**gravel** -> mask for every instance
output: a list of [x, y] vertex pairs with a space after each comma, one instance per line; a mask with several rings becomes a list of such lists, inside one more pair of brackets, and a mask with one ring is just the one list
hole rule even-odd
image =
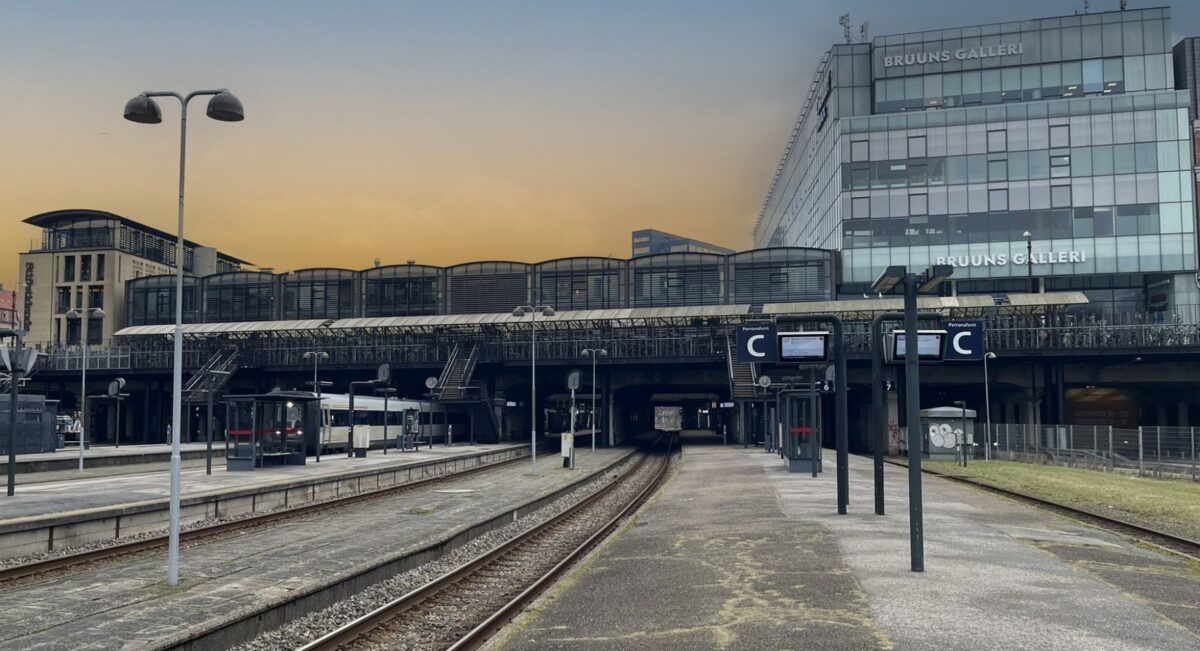
[[[168, 535], [168, 530], [164, 528], [121, 537], [95, 541], [22, 556], [8, 558], [0, 560], [0, 569], [38, 562], [60, 557], [114, 547], [127, 543]], [[202, 520], [183, 525], [180, 531], [188, 531], [225, 523], [259, 517], [264, 515], [297, 509], [311, 505], [334, 501], [347, 497], [364, 493], [381, 492], [367, 490], [327, 497], [322, 499], [291, 503], [285, 506]], [[439, 476], [442, 480], [437, 486], [449, 485], [459, 478], [459, 473]], [[203, 544], [205, 540], [197, 540], [183, 545], [184, 550], [190, 545]], [[277, 520], [260, 526], [278, 526], [281, 522]], [[297, 514], [297, 517], [304, 517], [310, 514]], [[248, 525], [247, 529], [252, 528], [257, 525]]]
[[[261, 651], [297, 648], [423, 585], [568, 509], [619, 478], [636, 459], [630, 457], [591, 482], [579, 487], [544, 507], [498, 529], [482, 534], [435, 560], [377, 583], [345, 600], [311, 613], [236, 647], [236, 651]], [[462, 628], [463, 622], [474, 622], [466, 604], [458, 604], [453, 608], [441, 607], [413, 619], [405, 641], [399, 641], [390, 634], [386, 645], [398, 648], [435, 648], [439, 631]], [[563, 531], [572, 531], [580, 542], [604, 521], [611, 518], [616, 508], [601, 509], [590, 508], [587, 516], [576, 518]], [[626, 503], [636, 487], [639, 491], [643, 481], [626, 482], [598, 503], [606, 506]], [[489, 584], [508, 589], [522, 589], [525, 584], [506, 576], [476, 583], [476, 590]], [[536, 545], [543, 550], [546, 544], [561, 545], [564, 538], [552, 534], [553, 541]], [[530, 573], [534, 563], [523, 562], [522, 575]], [[544, 552], [539, 555], [554, 564], [553, 554]], [[643, 473], [655, 464], [647, 464], [639, 474]], [[601, 511], [612, 511], [603, 517]]]

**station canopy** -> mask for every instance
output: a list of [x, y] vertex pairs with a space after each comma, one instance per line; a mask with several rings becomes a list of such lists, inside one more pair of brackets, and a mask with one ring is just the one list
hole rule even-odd
[[[356, 330], [392, 330], [490, 326], [519, 327], [530, 322], [530, 318], [514, 316], [510, 313], [487, 313], [364, 318], [291, 320], [221, 323], [195, 323], [182, 325], [185, 336], [270, 333], [284, 335], [291, 333], [301, 334], [319, 330], [332, 333]], [[730, 322], [739, 322], [750, 313], [750, 304], [677, 307], [608, 309], [563, 311], [552, 317], [537, 317], [537, 324], [549, 327], [553, 325], [592, 322], [636, 323], [654, 321], [689, 321], [695, 319], [718, 319]], [[986, 309], [1024, 310], [1044, 307], [1087, 304], [1088, 300], [1082, 292], [1047, 292], [1049, 293], [978, 295], [950, 297], [919, 297], [918, 309], [962, 313], [978, 313]], [[867, 315], [877, 312], [903, 310], [903, 300], [898, 297], [873, 297], [862, 299], [765, 304], [760, 313], [764, 315], [809, 314]], [[174, 324], [128, 326], [116, 332], [115, 336], [173, 335]]]

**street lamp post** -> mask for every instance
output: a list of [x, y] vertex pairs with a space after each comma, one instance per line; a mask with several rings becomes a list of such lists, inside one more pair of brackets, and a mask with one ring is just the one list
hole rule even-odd
[[0, 329], [0, 338], [7, 337], [12, 337], [14, 341], [12, 353], [9, 357], [10, 371], [9, 379], [10, 387], [10, 422], [8, 436], [7, 486], [7, 496], [13, 496], [15, 492], [15, 454], [16, 433], [18, 422], [19, 384], [22, 371], [31, 370], [22, 368], [25, 356], [23, 349], [25, 331], [15, 329]]
[[307, 351], [302, 355], [302, 360], [307, 360], [311, 358], [313, 361], [313, 378], [312, 383], [317, 400], [318, 406], [318, 423], [316, 447], [316, 462], [320, 463], [320, 458], [322, 443], [322, 437], [324, 433], [324, 412], [321, 402], [321, 383], [319, 379], [319, 362], [322, 360], [328, 360], [329, 356], [327, 352], [323, 351]]
[[597, 356], [608, 356], [607, 349], [584, 349], [581, 354], [592, 357], [592, 382], [591, 386], [592, 392], [592, 400], [590, 420], [590, 425], [592, 442], [592, 451], [594, 454], [596, 447], [596, 440], [597, 434], [595, 426], [596, 420], [596, 395], [597, 391], [596, 382], [596, 370]]
[[[87, 419], [87, 382], [88, 350], [87, 335], [81, 326], [80, 335], [82, 346], [80, 413], [79, 452], [78, 469], [81, 473], [84, 469], [84, 453], [86, 437]], [[95, 307], [93, 308], [83, 308], [82, 312], [97, 315], [102, 318], [105, 314], [102, 308]], [[82, 317], [81, 310], [71, 309], [64, 315], [69, 319]]]
[[536, 316], [540, 313], [544, 317], [551, 317], [555, 315], [555, 311], [553, 307], [542, 305], [538, 306], [522, 305], [516, 307], [512, 313], [514, 317], [530, 316], [531, 330], [531, 446], [532, 471], [536, 472], [537, 426], [536, 372]]
[[1028, 230], [1023, 232], [1023, 236], [1026, 241], [1027, 247], [1027, 254], [1026, 258], [1027, 262], [1027, 289], [1030, 294], [1034, 293], [1034, 284], [1032, 270], [1032, 233]]
[[983, 361], [985, 385], [985, 417], [986, 421], [985, 442], [985, 460], [990, 460], [991, 456], [991, 432], [990, 405], [988, 362], [989, 359], [994, 359], [997, 357], [995, 353], [990, 351], [985, 353]]
[[170, 511], [168, 566], [168, 585], [175, 588], [178, 584], [181, 459], [180, 451], [182, 392], [182, 331], [184, 254], [184, 214], [187, 108], [192, 98], [199, 96], [211, 96], [206, 112], [209, 117], [220, 121], [235, 122], [244, 120], [244, 112], [241, 102], [226, 89], [193, 91], [185, 96], [173, 91], [144, 92], [127, 101], [124, 110], [124, 118], [133, 122], [147, 124], [158, 124], [162, 122], [161, 110], [153, 97], [173, 97], [181, 102], [179, 179], [176, 254], [175, 264], [176, 270], [176, 311], [174, 328], [171, 463]]

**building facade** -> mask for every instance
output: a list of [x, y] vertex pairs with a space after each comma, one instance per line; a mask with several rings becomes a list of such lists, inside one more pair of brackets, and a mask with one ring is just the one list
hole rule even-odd
[[856, 296], [889, 264], [921, 269], [939, 263], [956, 267], [948, 292], [964, 294], [1077, 289], [1087, 293], [1095, 317], [1115, 320], [1123, 314], [1180, 312], [1195, 320], [1198, 305], [1192, 134], [1188, 91], [1177, 89], [1168, 8], [1153, 8], [1042, 19], [875, 37], [871, 42], [835, 45], [824, 55], [753, 232], [755, 246], [804, 246], [842, 252], [841, 295]]
[[654, 229], [643, 229], [632, 232], [632, 257], [665, 253], [676, 253], [689, 252], [693, 253], [732, 254], [734, 250], [698, 240], [677, 235]]
[[[176, 261], [176, 236], [116, 214], [94, 210], [62, 210], [32, 216], [23, 221], [43, 230], [40, 244], [19, 256], [19, 284], [17, 296], [28, 343], [48, 346], [107, 343], [124, 322], [126, 314], [125, 294], [126, 282], [132, 279], [174, 273]], [[185, 240], [184, 270], [189, 276], [238, 270], [244, 261]], [[174, 314], [174, 282], [169, 293], [161, 291], [153, 295], [155, 314]], [[185, 288], [185, 316], [195, 313], [194, 293], [191, 301]], [[194, 285], [195, 278], [187, 278], [188, 283]]]
[[17, 328], [20, 324], [16, 290], [5, 290], [2, 284], [0, 285], [0, 328]]

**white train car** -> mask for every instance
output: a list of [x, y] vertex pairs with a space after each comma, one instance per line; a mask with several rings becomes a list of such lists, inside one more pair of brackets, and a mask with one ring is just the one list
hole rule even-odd
[[[447, 433], [448, 415], [444, 405], [425, 401], [388, 398], [387, 403], [388, 441], [393, 441], [402, 435], [406, 425], [419, 428], [419, 441], [423, 443], [444, 441]], [[323, 450], [346, 449], [350, 431], [349, 394], [322, 394], [320, 444]], [[356, 395], [354, 401], [355, 414], [354, 418], [356, 425], [370, 425], [372, 447], [384, 445], [384, 398]]]

